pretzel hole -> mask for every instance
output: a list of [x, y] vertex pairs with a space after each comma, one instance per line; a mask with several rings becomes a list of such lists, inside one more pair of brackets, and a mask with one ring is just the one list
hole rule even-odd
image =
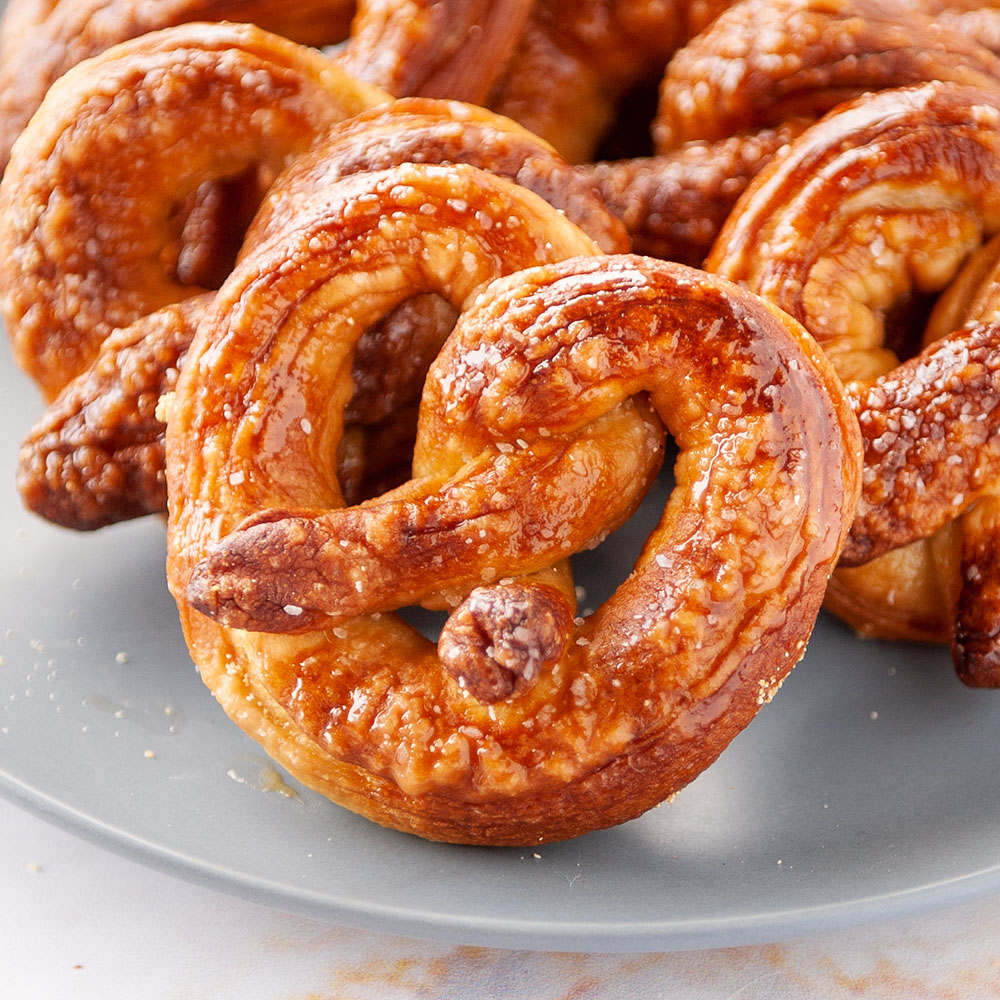
[[659, 98], [659, 80], [643, 82], [628, 90], [618, 102], [613, 123], [602, 138], [594, 156], [595, 161], [609, 161], [652, 156], [654, 152], [652, 137], [652, 124], [656, 116]]
[[260, 166], [252, 165], [230, 178], [204, 182], [186, 198], [175, 205], [169, 221], [170, 230], [175, 236], [165, 252], [169, 269], [181, 284], [204, 289], [217, 290], [233, 270], [244, 238], [269, 182]]
[[355, 349], [351, 372], [355, 390], [345, 411], [345, 430], [337, 457], [341, 488], [347, 505], [353, 505], [397, 487], [409, 479], [416, 436], [418, 405], [429, 368], [454, 326], [459, 314], [445, 298], [431, 293], [409, 298], [364, 332]]
[[902, 296], [887, 309], [883, 317], [884, 339], [884, 346], [895, 354], [902, 363], [919, 354], [923, 346], [924, 333], [938, 296], [934, 294], [912, 290]]
[[594, 548], [574, 554], [570, 559], [579, 605], [578, 614], [585, 617], [611, 597], [635, 565], [650, 535], [661, 519], [669, 497], [675, 485], [675, 464], [679, 451], [672, 436], [667, 432], [665, 458], [660, 472], [631, 518]]

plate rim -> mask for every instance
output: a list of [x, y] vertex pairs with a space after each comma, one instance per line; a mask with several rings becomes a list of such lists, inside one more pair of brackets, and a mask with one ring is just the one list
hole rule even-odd
[[41, 819], [138, 864], [197, 885], [308, 918], [446, 944], [533, 951], [602, 954], [666, 953], [767, 944], [847, 929], [878, 920], [889, 921], [955, 905], [1000, 891], [1000, 863], [979, 870], [890, 892], [829, 903], [738, 915], [630, 922], [569, 921], [557, 924], [545, 921], [440, 913], [297, 889], [232, 868], [226, 868], [106, 822], [59, 799], [0, 769], [0, 796]]

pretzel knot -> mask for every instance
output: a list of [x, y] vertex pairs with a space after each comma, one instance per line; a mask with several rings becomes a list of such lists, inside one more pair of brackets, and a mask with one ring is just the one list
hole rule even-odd
[[953, 642], [953, 659], [964, 682], [982, 686], [1000, 686], [1000, 575], [994, 554], [1000, 545], [1000, 380], [997, 313], [987, 300], [961, 305], [982, 280], [989, 287], [996, 255], [976, 258], [971, 270], [939, 304], [922, 352], [900, 364], [897, 351], [913, 353], [920, 344], [920, 301], [947, 288], [969, 254], [1000, 227], [1000, 91], [937, 83], [867, 96], [837, 110], [805, 133], [750, 186], [721, 235], [706, 266], [765, 296], [802, 322], [826, 351], [849, 388], [865, 442], [864, 488], [843, 561], [829, 588], [828, 606], [866, 635]]
[[[174, 399], [167, 443], [170, 504], [168, 575], [193, 657], [208, 684], [231, 716], [306, 784], [384, 824], [451, 842], [510, 844], [560, 839], [637, 815], [678, 789], [710, 763], [771, 695], [802, 652], [856, 501], [860, 469], [856, 423], [831, 368], [795, 322], [729, 283], [681, 267], [634, 257], [600, 257], [574, 226], [531, 193], [472, 168], [408, 166], [338, 181], [323, 206], [243, 260], [199, 329]], [[357, 507], [342, 508], [330, 461], [340, 432], [350, 354], [359, 329], [407, 295], [430, 289], [444, 295], [463, 312], [425, 384], [411, 482]], [[590, 619], [576, 619], [571, 580], [550, 569], [575, 551], [599, 541], [631, 513], [661, 461], [662, 420], [678, 442], [677, 486], [633, 573]], [[532, 245], [541, 257], [561, 254], [575, 242], [586, 256], [518, 271], [476, 290], [488, 256]], [[454, 608], [436, 648], [387, 611], [417, 602]]]

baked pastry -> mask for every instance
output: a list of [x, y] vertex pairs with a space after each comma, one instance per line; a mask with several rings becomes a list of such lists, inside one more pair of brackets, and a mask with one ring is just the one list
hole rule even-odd
[[627, 223], [636, 251], [694, 264], [701, 264], [737, 199], [756, 173], [814, 120], [842, 102], [867, 92], [940, 79], [976, 86], [993, 86], [1000, 82], [1000, 60], [972, 36], [944, 27], [908, 0], [744, 0], [721, 13], [713, 23], [674, 55], [661, 84], [658, 109], [652, 128], [656, 156], [597, 164], [588, 173], [609, 206]]
[[[602, 257], [583, 233], [531, 192], [472, 167], [404, 166], [343, 179], [240, 262], [200, 326], [169, 407], [167, 453], [170, 496], [168, 576], [193, 658], [228, 714], [304, 783], [381, 823], [437, 840], [522, 845], [563, 838], [633, 817], [673, 792], [709, 764], [773, 692], [802, 652], [853, 509], [861, 472], [856, 423], [828, 363], [794, 321], [728, 283], [673, 265], [632, 257]], [[343, 508], [330, 460], [341, 431], [350, 353], [360, 331], [415, 290], [443, 293], [464, 314], [425, 384], [412, 482], [358, 507]], [[630, 513], [659, 461], [662, 433], [643, 398], [646, 394], [681, 446], [675, 493], [634, 574], [590, 620], [575, 622], [572, 583], [549, 569], [573, 550], [601, 538]], [[438, 650], [386, 611], [416, 601], [454, 608]], [[490, 272], [571, 253], [587, 256], [512, 274], [475, 292]]]
[[[189, 24], [127, 42], [77, 67], [49, 90], [43, 111], [24, 135], [0, 188], [0, 285], [4, 317], [18, 363], [33, 376], [49, 399], [89, 365], [109, 333], [165, 306], [205, 291], [185, 276], [185, 254], [206, 237], [196, 226], [198, 192], [218, 181], [232, 185], [238, 206], [253, 206], [281, 168], [335, 122], [388, 99], [385, 94], [347, 76], [321, 54], [250, 26]], [[227, 222], [243, 213], [230, 208], [224, 215]]]
[[[18, 479], [22, 497], [31, 509], [65, 526], [90, 530], [129, 517], [167, 510], [163, 471], [163, 423], [154, 416], [159, 395], [172, 389], [206, 297], [196, 295], [184, 310], [167, 308], [105, 339], [94, 364], [66, 386], [30, 434], [21, 452]], [[626, 249], [625, 231], [578, 175], [547, 145], [506, 119], [464, 104], [406, 98], [351, 118], [299, 158], [269, 191], [246, 240], [252, 246], [289, 221], [305, 202], [322, 199], [327, 185], [348, 173], [385, 168], [411, 159], [426, 162], [469, 162], [513, 179], [546, 198], [584, 228], [605, 251]], [[455, 313], [444, 301], [427, 296], [403, 304], [361, 338], [351, 371], [356, 391], [344, 414], [348, 424], [340, 454], [341, 486], [352, 503], [408, 478], [420, 390], [426, 370], [454, 323]], [[114, 229], [121, 203], [94, 205], [88, 225]], [[16, 177], [37, 178], [18, 153], [4, 188], [15, 185]], [[170, 153], [153, 138], [146, 152], [150, 163]], [[99, 189], [103, 161], [94, 159], [92, 188]], [[193, 29], [174, 29], [183, 39]], [[13, 243], [12, 253], [22, 252], [22, 243]], [[196, 245], [211, 259], [201, 238]], [[19, 185], [11, 197], [22, 198]], [[188, 58], [182, 45], [178, 59]]]
[[997, 373], [997, 328], [990, 323], [961, 326], [901, 365], [898, 352], [906, 353], [906, 307], [948, 287], [967, 255], [1000, 228], [1000, 90], [967, 88], [952, 84], [931, 84], [866, 96], [834, 112], [804, 134], [754, 180], [727, 223], [706, 266], [756, 291], [801, 321], [822, 346], [848, 386], [865, 440], [864, 489], [843, 561], [828, 590], [827, 606], [864, 635], [951, 642], [956, 666], [966, 683], [995, 686], [1000, 680], [997, 623], [1000, 617], [992, 571], [992, 502], [976, 505], [1000, 486], [1000, 378]]
[[590, 161], [599, 142], [612, 125], [619, 105], [633, 88], [657, 81], [675, 50], [704, 28], [721, 11], [729, 7], [734, 0], [536, 0], [532, 16], [491, 101], [491, 107], [516, 120], [554, 145], [571, 162]]

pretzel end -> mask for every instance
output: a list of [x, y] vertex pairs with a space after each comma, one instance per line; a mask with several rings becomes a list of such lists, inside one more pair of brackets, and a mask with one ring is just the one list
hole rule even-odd
[[[309, 544], [308, 522], [298, 518], [287, 517], [281, 520], [246, 523], [221, 541], [194, 567], [186, 587], [186, 599], [198, 611], [227, 627], [278, 633], [299, 632], [326, 622], [328, 616], [321, 611], [304, 606], [297, 595], [303, 588], [303, 578], [313, 560], [315, 547]], [[294, 594], [283, 585], [283, 581], [295, 581]]]
[[438, 653], [445, 668], [470, 695], [484, 703], [498, 702], [533, 686], [544, 668], [560, 659], [567, 648], [573, 626], [573, 616], [567, 600], [557, 589], [541, 584], [512, 583], [476, 588], [452, 614], [442, 630], [438, 643]]

